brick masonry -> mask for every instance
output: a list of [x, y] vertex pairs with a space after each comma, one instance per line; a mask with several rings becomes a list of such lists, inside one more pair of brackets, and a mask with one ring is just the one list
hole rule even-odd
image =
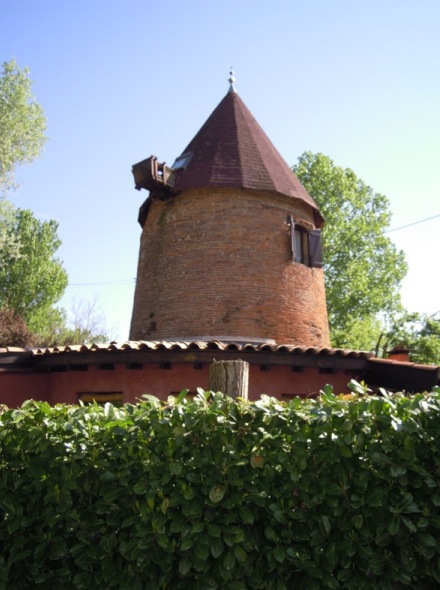
[[322, 269], [307, 267], [292, 260], [290, 248], [290, 230], [286, 220], [289, 214], [314, 227], [313, 209], [302, 201], [276, 193], [212, 187], [208, 189], [187, 190], [168, 200], [152, 200], [141, 238], [137, 280], [130, 336], [131, 340], [151, 340], [171, 338], [217, 337], [271, 339], [281, 343], [323, 347], [330, 346]]

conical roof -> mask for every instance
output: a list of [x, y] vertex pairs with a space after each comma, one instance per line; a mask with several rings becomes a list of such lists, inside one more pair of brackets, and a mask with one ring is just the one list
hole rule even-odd
[[299, 181], [267, 136], [239, 96], [235, 91], [229, 91], [182, 153], [173, 166], [178, 168], [179, 161], [186, 165], [178, 174], [174, 188], [175, 192], [196, 188], [220, 187], [239, 188], [263, 191], [272, 191], [304, 201], [318, 212], [316, 203]]

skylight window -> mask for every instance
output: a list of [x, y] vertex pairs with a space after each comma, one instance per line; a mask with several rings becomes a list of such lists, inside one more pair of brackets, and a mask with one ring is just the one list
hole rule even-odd
[[188, 152], [179, 156], [175, 161], [171, 167], [175, 170], [183, 170], [186, 168], [192, 157], [192, 152]]

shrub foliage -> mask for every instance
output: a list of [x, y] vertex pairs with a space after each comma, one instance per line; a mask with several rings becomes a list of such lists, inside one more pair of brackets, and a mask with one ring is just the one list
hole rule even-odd
[[234, 402], [219, 393], [201, 392], [191, 401], [182, 394], [163, 405], [153, 398], [125, 407], [67, 406], [28, 401], [20, 409], [6, 410], [0, 418], [0, 588], [151, 589], [311, 590], [344, 588], [349, 590], [432, 589], [440, 585], [440, 475], [440, 390], [407, 398], [401, 394], [351, 398], [335, 396], [328, 387], [319, 400], [280, 402], [267, 396], [256, 402]]

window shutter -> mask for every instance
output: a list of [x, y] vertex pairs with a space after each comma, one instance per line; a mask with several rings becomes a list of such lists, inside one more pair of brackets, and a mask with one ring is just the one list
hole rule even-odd
[[322, 262], [321, 239], [321, 230], [312, 230], [309, 234], [309, 241], [310, 263], [310, 267], [322, 268]]
[[295, 259], [295, 223], [292, 216], [289, 216], [288, 221], [289, 219], [290, 231], [291, 251], [292, 257], [294, 261]]

